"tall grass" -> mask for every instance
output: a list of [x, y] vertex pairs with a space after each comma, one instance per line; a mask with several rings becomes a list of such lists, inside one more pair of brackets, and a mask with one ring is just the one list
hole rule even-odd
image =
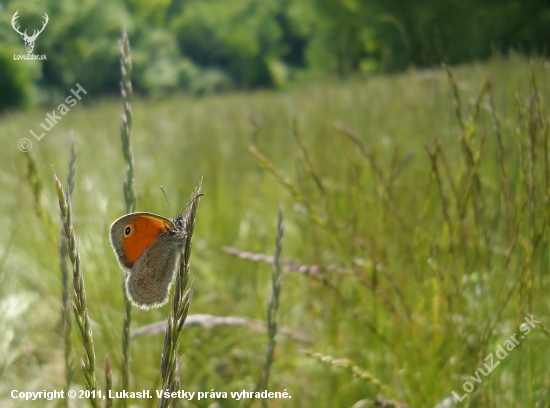
[[[264, 356], [261, 375], [258, 390], [267, 390], [269, 385], [269, 379], [271, 366], [273, 362], [276, 343], [276, 337], [278, 330], [278, 318], [277, 314], [278, 310], [282, 286], [282, 270], [280, 262], [280, 258], [282, 250], [282, 243], [284, 230], [283, 223], [283, 213], [282, 208], [279, 208], [277, 224], [277, 230], [275, 242], [275, 253], [273, 257], [273, 265], [271, 275], [271, 294], [267, 306], [267, 319], [268, 339]], [[263, 408], [268, 406], [267, 399], [263, 398], [261, 402]]]
[[[69, 391], [72, 383], [74, 373], [74, 358], [73, 351], [74, 347], [73, 340], [73, 317], [71, 297], [72, 280], [68, 265], [69, 264], [68, 241], [66, 236], [64, 227], [60, 227], [59, 249], [60, 267], [62, 286], [62, 325], [64, 345], [65, 375], [64, 391], [66, 396]], [[76, 171], [76, 163], [77, 151], [74, 142], [71, 145], [71, 157], [69, 165], [69, 171], [67, 179], [67, 185], [66, 200], [69, 200], [70, 196], [74, 191]], [[64, 399], [65, 407], [69, 407], [70, 399]], [[64, 225], [63, 217], [61, 217], [61, 225]]]
[[[70, 184], [66, 194], [56, 174], [54, 176], [55, 184], [58, 196], [64, 231], [67, 239], [67, 251], [72, 264], [73, 274], [72, 278], [73, 286], [72, 307], [77, 324], [80, 330], [83, 345], [84, 349], [81, 361], [81, 366], [85, 379], [86, 389], [90, 392], [89, 397], [90, 401], [94, 408], [101, 407], [99, 390], [95, 368], [96, 356], [91, 325], [90, 315], [89, 315], [80, 255], [73, 224], [73, 216], [70, 195], [68, 192], [73, 188]], [[73, 179], [69, 178], [69, 182]]]
[[169, 315], [167, 320], [161, 359], [162, 389], [166, 392], [163, 396], [160, 407], [168, 407], [171, 403], [176, 406], [179, 398], [171, 396], [180, 390], [180, 374], [178, 350], [179, 343], [178, 342], [179, 335], [183, 328], [190, 308], [192, 297], [192, 288], [186, 290], [189, 278], [190, 258], [192, 246], [191, 241], [195, 226], [195, 220], [201, 193], [202, 182], [195, 191], [187, 213], [184, 220], [184, 226], [185, 240], [179, 263]]
[[[133, 116], [131, 103], [132, 95], [132, 85], [131, 81], [132, 73], [132, 62], [130, 52], [130, 46], [128, 36], [125, 30], [120, 41], [121, 61], [121, 93], [123, 104], [123, 111], [120, 129], [123, 156], [126, 164], [126, 173], [123, 185], [123, 190], [127, 214], [135, 212], [137, 204], [137, 193], [136, 182], [134, 176], [134, 170], [135, 162], [131, 139], [132, 117]], [[132, 305], [130, 300], [126, 295], [126, 272], [122, 270], [122, 290], [125, 310], [122, 334], [122, 390], [128, 390], [130, 382], [130, 328], [132, 320]], [[127, 406], [128, 402], [125, 398], [122, 402], [124, 408]]]
[[[547, 406], [550, 380], [544, 359], [548, 351], [548, 189], [548, 105], [550, 89], [545, 61], [528, 62], [514, 55], [480, 64], [338, 83], [325, 83], [277, 93], [262, 92], [195, 99], [179, 96], [157, 101], [133, 98], [132, 144], [137, 158], [133, 176], [140, 181], [140, 209], [163, 214], [167, 209], [157, 185], [171, 185], [184, 198], [202, 175], [207, 199], [201, 202], [200, 226], [193, 234], [193, 312], [213, 317], [240, 316], [254, 322], [265, 317], [265, 288], [270, 285], [274, 228], [271, 217], [280, 201], [285, 206], [285, 253], [280, 260], [285, 286], [279, 297], [278, 324], [311, 342], [305, 346], [293, 336], [278, 336], [269, 378], [269, 390], [287, 390], [292, 399], [268, 401], [271, 406], [326, 407], [382, 405], [439, 407], [452, 405], [452, 391], [464, 394], [463, 385], [503, 342], [518, 331], [525, 317], [533, 314], [541, 323], [491, 373], [484, 377], [459, 406]], [[80, 175], [72, 199], [86, 279], [86, 293], [97, 356], [112, 352], [112, 383], [116, 386], [124, 361], [113, 349], [120, 346], [120, 328], [123, 323], [124, 297], [119, 288], [118, 266], [106, 239], [109, 223], [123, 212], [119, 177], [112, 177], [113, 169], [127, 164], [113, 138], [118, 102], [108, 100], [71, 111], [57, 129], [34, 146], [35, 173], [44, 181], [52, 163], [57, 169], [66, 167], [67, 128], [77, 129]], [[253, 391], [262, 372], [266, 335], [244, 325], [222, 326], [204, 324], [187, 326], [170, 349], [178, 353], [181, 387], [189, 391]], [[48, 274], [53, 260], [51, 238], [43, 219], [54, 217], [53, 190], [41, 189], [41, 212], [36, 210], [33, 188], [24, 182], [26, 157], [6, 160], [0, 180], [7, 194], [0, 199], [6, 231], [21, 224], [5, 266], [3, 286], [39, 293], [42, 304], [58, 305], [59, 281]], [[12, 344], [20, 352], [4, 375], [5, 387], [22, 387], [30, 377], [39, 378], [35, 390], [63, 385], [63, 356], [45, 367], [37, 352], [55, 355], [60, 346], [55, 330], [46, 332], [30, 314], [25, 347]], [[130, 390], [163, 388], [157, 360], [163, 349], [163, 338], [153, 332], [133, 339]], [[43, 112], [8, 115], [0, 120], [0, 136], [7, 147], [19, 140], [21, 122], [40, 122]], [[132, 325], [135, 329], [164, 320], [172, 306], [150, 311], [133, 310]], [[239, 406], [242, 402], [209, 396], [201, 401], [179, 401], [181, 406]], [[3, 391], [0, 402], [22, 406]], [[0, 233], [1, 243], [8, 243], [12, 235]], [[75, 375], [73, 388], [85, 384]], [[41, 377], [42, 371], [58, 373]]]

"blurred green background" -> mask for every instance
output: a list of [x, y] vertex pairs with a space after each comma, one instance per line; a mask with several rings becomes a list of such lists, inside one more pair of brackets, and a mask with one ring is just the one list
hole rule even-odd
[[[408, 68], [437, 66], [442, 62], [453, 64], [485, 59], [497, 53], [505, 53], [512, 49], [527, 54], [545, 52], [550, 42], [550, 3], [540, 0], [476, 1], [472, 0], [452, 1], [419, 0], [414, 2], [362, 0], [128, 0], [43, 1], [3, 0], [0, 6], [0, 109], [55, 99], [56, 93], [64, 92], [77, 81], [95, 96], [116, 93], [119, 79], [118, 47], [117, 40], [123, 27], [127, 28], [132, 44], [134, 67], [133, 85], [139, 93], [159, 95], [179, 89], [194, 95], [238, 89], [255, 89], [261, 87], [282, 87], [318, 78], [398, 72]], [[13, 53], [24, 53], [21, 39], [10, 26], [12, 15], [19, 10], [18, 23], [30, 33], [41, 26], [43, 13], [47, 12], [50, 18], [48, 26], [36, 41], [35, 54], [46, 54], [49, 58], [42, 63], [24, 64], [13, 60]]]
[[[134, 87], [132, 136], [139, 210], [171, 217], [160, 184], [164, 187], [175, 211], [184, 207], [202, 177], [204, 193], [197, 216], [190, 267], [194, 290], [190, 313], [264, 320], [271, 286], [270, 264], [234, 257], [226, 247], [268, 256], [274, 253], [277, 212], [281, 204], [285, 217], [282, 259], [285, 263], [279, 314], [280, 329], [268, 389], [289, 392], [291, 400], [269, 400], [269, 407], [550, 407], [549, 337], [550, 243], [550, 174], [549, 135], [550, 64], [545, 54], [550, 37], [548, 1], [425, 1], [293, 0], [53, 1], [4, 1], [0, 3], [0, 345], [0, 407], [59, 407], [66, 401], [26, 401], [10, 397], [12, 391], [62, 390], [65, 384], [59, 248], [60, 222], [51, 166], [66, 183], [72, 140], [78, 146], [77, 170], [72, 201], [95, 347], [99, 388], [105, 389], [104, 364], [108, 353], [113, 365], [113, 390], [121, 391], [121, 339], [124, 311], [122, 276], [108, 239], [109, 225], [125, 212], [123, 184], [125, 169], [119, 130], [122, 110], [119, 38], [125, 26], [130, 37]], [[243, 326], [189, 327], [180, 334], [181, 388], [190, 391], [252, 391], [259, 380], [268, 335], [254, 324]], [[152, 390], [155, 399], [126, 401], [131, 408], [159, 406], [154, 390], [161, 388], [160, 363], [163, 333], [142, 335], [131, 341], [129, 391]], [[524, 317], [533, 315], [541, 321], [491, 373], [472, 380], [487, 358], [515, 332], [519, 340]], [[13, 54], [26, 54], [23, 41], [10, 25], [16, 9], [22, 29], [40, 29], [45, 11], [51, 20], [37, 39], [34, 54], [47, 54], [47, 61], [14, 61]], [[78, 83], [89, 92], [39, 142], [31, 136]], [[180, 407], [261, 407], [260, 401], [213, 398], [179, 402]], [[83, 348], [79, 330], [72, 328], [74, 373], [70, 388], [85, 389], [80, 362]], [[166, 319], [168, 306], [148, 311], [133, 309], [132, 330]], [[453, 401], [452, 390], [462, 397], [466, 380], [475, 386], [462, 402]], [[31, 152], [21, 152], [21, 138], [31, 139]], [[89, 407], [89, 400], [69, 400], [69, 406]]]

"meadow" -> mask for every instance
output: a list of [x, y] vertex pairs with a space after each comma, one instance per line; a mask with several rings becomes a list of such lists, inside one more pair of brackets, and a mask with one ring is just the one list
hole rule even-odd
[[[132, 140], [135, 163], [137, 210], [172, 216], [160, 186], [164, 188], [175, 211], [185, 207], [202, 178], [202, 193], [197, 214], [190, 265], [193, 293], [188, 320], [199, 314], [240, 318], [239, 325], [212, 323], [186, 327], [179, 336], [181, 390], [192, 391], [242, 392], [254, 390], [260, 378], [268, 335], [259, 321], [266, 321], [279, 206], [284, 218], [281, 260], [283, 274], [278, 313], [279, 332], [270, 371], [269, 391], [286, 391], [292, 398], [267, 400], [269, 407], [358, 407], [379, 406], [441, 407], [550, 407], [550, 375], [547, 362], [550, 339], [548, 329], [550, 178], [548, 143], [550, 68], [543, 59], [528, 60], [513, 54], [477, 64], [309, 84], [286, 90], [193, 97], [182, 95], [133, 100]], [[62, 321], [62, 290], [59, 252], [61, 223], [52, 165], [64, 185], [68, 177], [72, 141], [77, 146], [76, 171], [71, 199], [96, 355], [96, 371], [99, 387], [105, 389], [104, 363], [107, 353], [112, 361], [113, 390], [121, 390], [121, 340], [125, 306], [121, 272], [108, 239], [109, 225], [126, 212], [123, 190], [125, 166], [120, 137], [121, 97], [82, 101], [25, 154], [17, 149], [18, 141], [45, 120], [46, 108], [4, 114], [0, 119], [0, 403], [1, 407], [60, 406], [64, 401], [28, 401], [10, 398], [11, 390], [32, 391], [63, 389], [66, 378]], [[153, 399], [127, 401], [128, 406], [151, 407], [159, 405], [154, 389], [162, 389], [160, 366], [163, 331], [138, 335], [130, 341], [129, 391], [152, 390]], [[208, 399], [179, 400], [180, 407], [223, 407], [260, 406], [261, 400]], [[73, 390], [85, 389], [80, 362], [83, 350], [80, 332], [73, 326]], [[132, 330], [164, 320], [168, 314], [168, 304], [158, 310], [132, 310]], [[500, 361], [495, 353], [515, 332], [519, 344]], [[526, 335], [525, 317], [540, 321]], [[71, 406], [90, 406], [86, 399], [71, 401]], [[490, 353], [499, 364], [488, 372]], [[453, 391], [464, 400], [453, 403]]]

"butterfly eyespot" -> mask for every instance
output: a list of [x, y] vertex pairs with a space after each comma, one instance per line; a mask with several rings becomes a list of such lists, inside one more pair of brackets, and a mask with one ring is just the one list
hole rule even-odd
[[127, 226], [124, 231], [125, 236], [129, 236], [130, 235], [132, 230], [130, 226]]

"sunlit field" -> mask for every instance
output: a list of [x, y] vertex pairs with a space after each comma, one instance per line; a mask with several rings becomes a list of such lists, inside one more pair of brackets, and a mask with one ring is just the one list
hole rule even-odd
[[[550, 405], [549, 318], [550, 167], [548, 149], [550, 70], [544, 60], [529, 61], [514, 55], [472, 65], [313, 84], [287, 90], [240, 93], [194, 98], [182, 95], [151, 99], [134, 96], [132, 133], [138, 210], [173, 217], [159, 185], [163, 187], [175, 212], [185, 207], [202, 178], [202, 193], [194, 230], [190, 272], [193, 293], [188, 320], [198, 314], [242, 318], [185, 328], [179, 336], [181, 390], [208, 393], [206, 399], [178, 400], [181, 407], [260, 407], [261, 399], [231, 399], [231, 392], [254, 391], [260, 379], [268, 336], [265, 327], [279, 206], [284, 216], [281, 261], [283, 277], [278, 314], [279, 329], [268, 385], [269, 391], [287, 392], [292, 398], [267, 400], [269, 407], [366, 407], [371, 406], [448, 407], [478, 407], [544, 407]], [[76, 173], [71, 199], [95, 349], [98, 386], [105, 391], [105, 358], [111, 356], [113, 391], [121, 391], [121, 351], [124, 306], [123, 277], [108, 239], [110, 224], [126, 212], [123, 190], [125, 166], [120, 137], [122, 99], [115, 97], [99, 100], [85, 97], [38, 142], [30, 135], [56, 106], [0, 116], [0, 403], [1, 407], [60, 406], [64, 401], [27, 401], [10, 397], [11, 391], [63, 390], [65, 382], [64, 340], [61, 321], [62, 295], [59, 252], [61, 223], [53, 170], [66, 185], [73, 139], [77, 148]], [[151, 390], [152, 399], [127, 401], [128, 406], [151, 407], [160, 404], [155, 390], [161, 390], [160, 357], [164, 339], [162, 327], [131, 339], [129, 391]], [[86, 389], [80, 362], [84, 350], [77, 324], [73, 326], [74, 391]], [[148, 310], [132, 309], [132, 330], [166, 319], [170, 307]], [[29, 154], [18, 151], [18, 141], [25, 136], [34, 143]], [[496, 352], [515, 334], [516, 343], [505, 354]], [[90, 406], [88, 399], [73, 399], [70, 406]], [[227, 393], [228, 398], [216, 398], [212, 392]]]

